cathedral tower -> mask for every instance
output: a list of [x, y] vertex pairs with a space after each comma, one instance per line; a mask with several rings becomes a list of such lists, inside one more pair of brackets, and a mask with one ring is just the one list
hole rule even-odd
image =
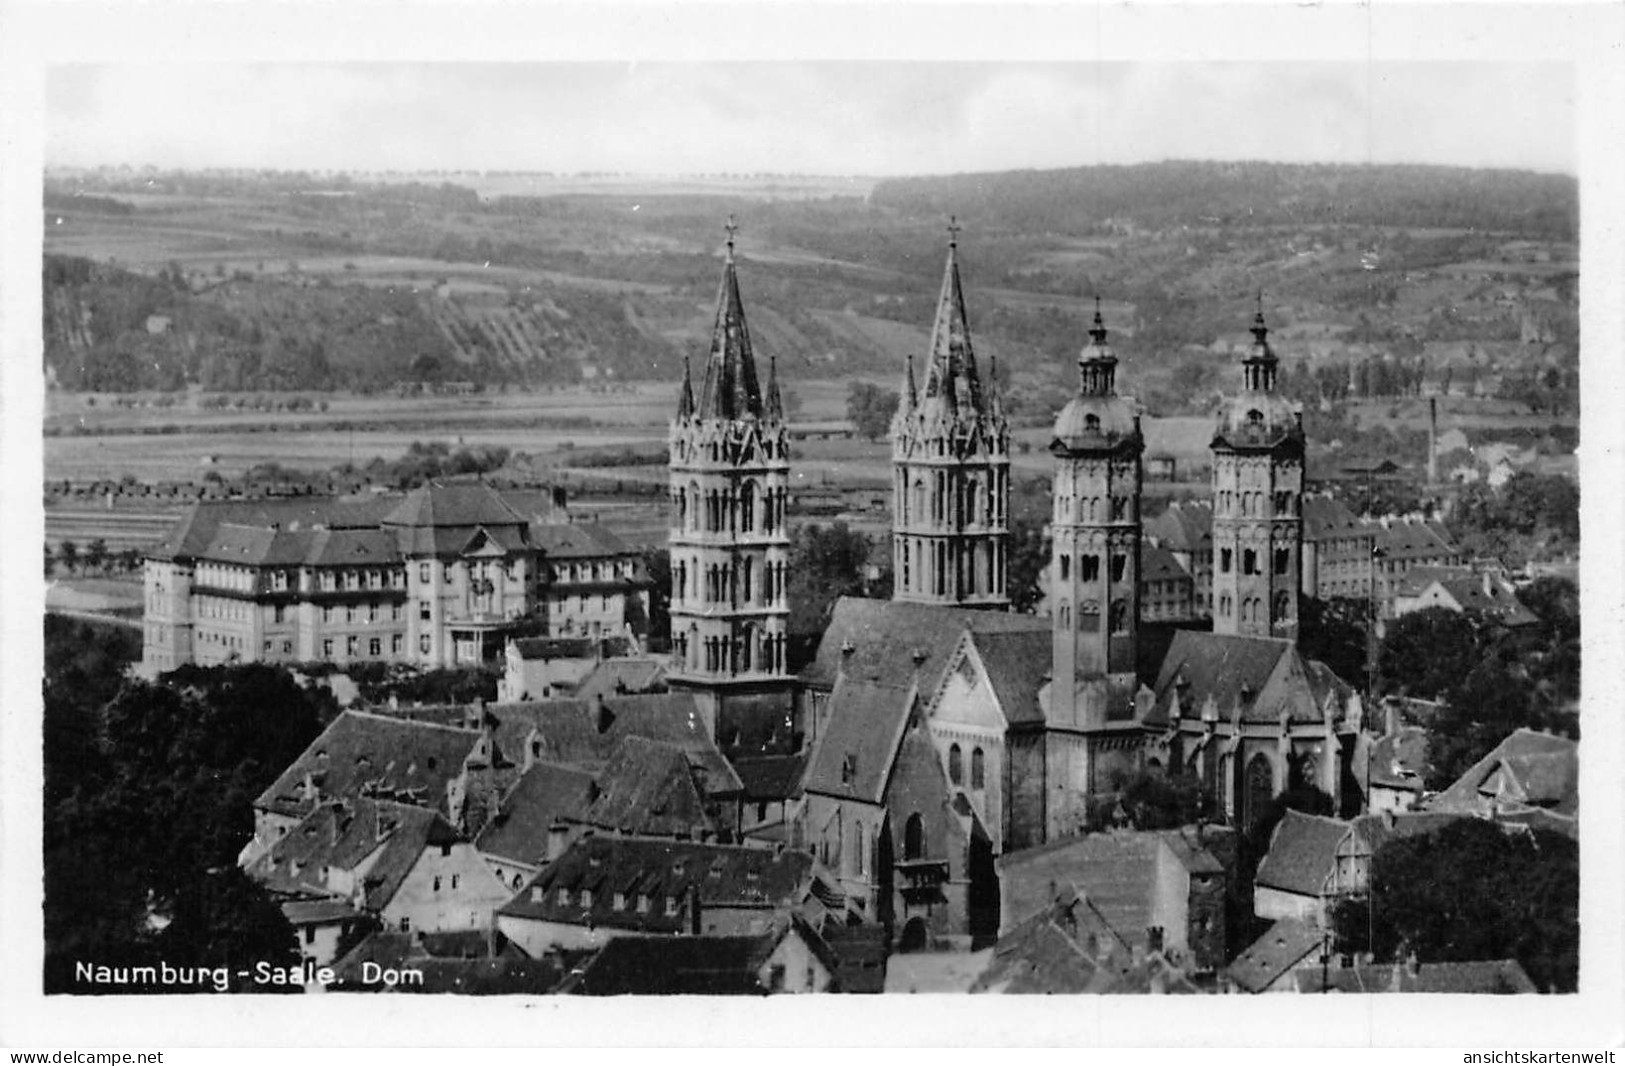
[[1276, 393], [1277, 359], [1269, 347], [1261, 302], [1252, 329], [1255, 341], [1242, 363], [1243, 389], [1222, 407], [1211, 446], [1213, 486], [1213, 625], [1215, 633], [1260, 636], [1296, 636], [1302, 536], [1301, 504], [1305, 447], [1301, 410]]
[[996, 367], [990, 368], [989, 382], [981, 382], [972, 346], [957, 261], [957, 224], [950, 224], [949, 251], [921, 387], [917, 389], [912, 354], [908, 360], [904, 386], [891, 432], [894, 474], [893, 503], [894, 600], [963, 607], [1007, 608], [1005, 567], [1008, 538], [1009, 434], [997, 392]]
[[[1116, 361], [1097, 302], [1090, 343], [1079, 356], [1080, 390], [1057, 417], [1051, 450], [1057, 459], [1053, 494], [1052, 623], [1054, 637], [1052, 703], [1058, 712], [1069, 712], [1079, 680], [1104, 677], [1132, 678], [1136, 665], [1136, 643], [1139, 612], [1140, 506], [1143, 442], [1137, 404], [1115, 392]], [[1057, 713], [1061, 719], [1072, 719], [1072, 713]]]
[[670, 427], [671, 559], [671, 607], [672, 687], [693, 691], [705, 701], [721, 742], [748, 742], [736, 734], [743, 724], [729, 719], [726, 704], [763, 706], [762, 696], [788, 696], [791, 681], [786, 658], [788, 533], [787, 529], [788, 441], [774, 362], [770, 357], [766, 387], [760, 388], [736, 274], [732, 218], [710, 347], [698, 397], [694, 393], [686, 358], [677, 414]]

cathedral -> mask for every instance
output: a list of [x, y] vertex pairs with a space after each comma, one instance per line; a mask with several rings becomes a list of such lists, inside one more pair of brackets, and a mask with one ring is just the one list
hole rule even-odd
[[752, 729], [804, 731], [810, 746], [794, 840], [836, 871], [848, 899], [916, 944], [941, 936], [984, 940], [997, 926], [998, 886], [992, 858], [1098, 828], [1112, 819], [1120, 787], [1142, 772], [1194, 775], [1214, 797], [1218, 817], [1245, 826], [1287, 787], [1312, 784], [1346, 807], [1360, 803], [1361, 706], [1355, 690], [1295, 648], [1305, 444], [1300, 412], [1276, 392], [1276, 366], [1260, 301], [1238, 388], [1216, 414], [1213, 454], [1213, 632], [1181, 631], [1159, 665], [1141, 662], [1142, 431], [1139, 405], [1118, 390], [1117, 361], [1099, 305], [1078, 358], [1075, 391], [1054, 424], [1049, 618], [1010, 613], [1008, 587], [1010, 437], [991, 360], [984, 378], [972, 345], [954, 224], [929, 343], [918, 374], [911, 354], [891, 430], [893, 599], [840, 599], [812, 663], [794, 677], [784, 663], [789, 454], [771, 354], [766, 389], [760, 389], [736, 276], [731, 228], [709, 357], [698, 397], [685, 370], [671, 441], [673, 683], [706, 700], [724, 746]]
[[949, 251], [925, 368], [923, 388], [917, 388], [911, 354], [891, 433], [893, 453], [893, 550], [894, 598], [904, 602], [1001, 609], [1008, 606], [1005, 583], [1009, 486], [1009, 428], [1000, 408], [995, 367], [990, 366], [989, 381], [982, 383], [972, 345], [957, 259], [957, 227], [952, 225]]
[[735, 228], [731, 219], [709, 351], [697, 396], [686, 357], [677, 413], [669, 432], [671, 599], [671, 688], [692, 692], [709, 717], [719, 744], [786, 742], [793, 731], [792, 701], [795, 682], [787, 667], [787, 572], [790, 538], [786, 520], [789, 478], [788, 435], [774, 360], [770, 353], [765, 388], [759, 379], [734, 259]]

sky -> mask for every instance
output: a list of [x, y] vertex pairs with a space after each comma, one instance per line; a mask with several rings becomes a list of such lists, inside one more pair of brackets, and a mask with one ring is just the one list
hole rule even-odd
[[833, 62], [449, 63], [57, 63], [46, 69], [44, 129], [46, 165], [137, 165], [337, 170], [509, 170], [691, 174], [755, 172], [885, 176], [1190, 159], [1413, 163], [1520, 168], [1574, 174], [1577, 166], [1574, 70], [1563, 62], [1473, 61], [1347, 62]]

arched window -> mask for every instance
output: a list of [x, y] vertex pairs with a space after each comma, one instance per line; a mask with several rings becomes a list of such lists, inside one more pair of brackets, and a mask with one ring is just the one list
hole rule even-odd
[[1277, 548], [1274, 552], [1274, 572], [1278, 575], [1284, 575], [1288, 573], [1289, 569], [1291, 554], [1290, 549], [1286, 548]]
[[973, 749], [971, 760], [970, 783], [972, 789], [981, 791], [985, 786], [985, 758], [983, 749], [977, 747]]
[[904, 860], [917, 860], [925, 857], [925, 845], [922, 816], [916, 812], [909, 816], [905, 824], [904, 839]]
[[1257, 558], [1257, 552], [1250, 548], [1243, 551], [1243, 560], [1242, 571], [1244, 574], [1251, 575], [1258, 573]]
[[755, 524], [756, 490], [754, 482], [746, 481], [743, 485], [738, 499], [739, 505], [739, 531], [744, 532], [754, 532]]
[[1081, 571], [1081, 580], [1088, 582], [1099, 580], [1100, 561], [1099, 556], [1094, 554], [1087, 554], [1082, 556], [1080, 565]]
[[1058, 619], [1059, 627], [1063, 630], [1070, 630], [1071, 626], [1071, 614], [1069, 606], [1063, 603], [1060, 607], [1058, 613]]
[[1070, 553], [1064, 550], [1059, 557], [1059, 567], [1060, 579], [1064, 581], [1070, 580]]
[[1229, 548], [1220, 548], [1220, 573], [1231, 573], [1233, 557], [1233, 550]]
[[948, 771], [951, 783], [955, 785], [961, 784], [963, 775], [962, 752], [959, 744], [955, 743], [950, 746], [948, 756]]
[[865, 843], [865, 833], [863, 825], [860, 821], [855, 827], [855, 847], [857, 871], [859, 876], [866, 876], [868, 871], [868, 858]]
[[1285, 589], [1275, 593], [1273, 604], [1271, 621], [1277, 623], [1285, 621], [1289, 617], [1290, 595]]
[[1250, 826], [1266, 811], [1274, 793], [1274, 780], [1273, 769], [1267, 757], [1263, 753], [1255, 754], [1246, 767], [1243, 796], [1243, 825]]

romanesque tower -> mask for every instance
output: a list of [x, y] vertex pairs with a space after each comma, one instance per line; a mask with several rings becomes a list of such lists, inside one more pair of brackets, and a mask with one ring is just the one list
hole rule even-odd
[[957, 259], [957, 226], [951, 224], [948, 256], [921, 387], [916, 386], [912, 354], [908, 361], [904, 387], [891, 431], [894, 473], [893, 506], [894, 600], [964, 607], [1005, 608], [1008, 604], [1005, 569], [1008, 537], [1009, 433], [997, 393], [996, 368], [991, 368], [988, 382], [981, 381], [971, 342]]
[[774, 363], [770, 356], [766, 389], [760, 386], [736, 274], [732, 219], [709, 352], [698, 397], [694, 392], [686, 359], [677, 415], [670, 426], [671, 560], [671, 611], [672, 687], [692, 691], [705, 702], [720, 740], [731, 743], [745, 725], [727, 709], [786, 705], [791, 681], [786, 654], [788, 608], [786, 594], [789, 536], [785, 520], [788, 490], [788, 439]]
[[1261, 303], [1252, 330], [1255, 341], [1242, 363], [1243, 389], [1222, 407], [1211, 446], [1213, 479], [1213, 624], [1215, 633], [1263, 636], [1295, 636], [1297, 627], [1302, 535], [1301, 505], [1305, 441], [1300, 410], [1276, 392], [1277, 359], [1269, 347]]
[[1092, 715], [1073, 705], [1090, 679], [1112, 678], [1132, 693], [1139, 609], [1140, 505], [1143, 441], [1137, 404], [1116, 392], [1116, 362], [1097, 303], [1091, 336], [1079, 359], [1080, 381], [1078, 392], [1057, 417], [1051, 449], [1057, 460], [1053, 493], [1052, 623], [1054, 640], [1051, 705], [1056, 719], [1087, 725]]

